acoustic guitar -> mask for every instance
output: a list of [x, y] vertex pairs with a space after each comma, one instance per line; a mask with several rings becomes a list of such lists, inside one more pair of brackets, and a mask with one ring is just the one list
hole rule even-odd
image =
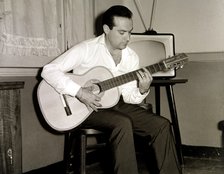
[[[49, 125], [54, 129], [58, 131], [67, 131], [73, 129], [83, 123], [93, 111], [88, 109], [85, 104], [79, 101], [76, 97], [72, 97], [68, 95], [59, 94], [55, 89], [44, 80], [42, 80], [39, 85], [37, 93], [39, 105], [44, 118]], [[65, 74], [81, 86], [84, 87], [93, 86], [95, 87], [91, 90], [95, 93], [99, 94], [101, 97], [101, 101], [102, 109], [110, 108], [117, 104], [119, 100], [120, 96], [119, 91], [117, 87], [124, 84], [138, 79], [136, 73], [139, 70], [134, 71], [118, 76], [114, 77], [110, 71], [107, 68], [99, 66], [91, 69], [84, 74], [80, 75], [69, 73]], [[187, 54], [181, 53], [165, 59], [156, 64], [150, 65], [146, 67], [151, 74], [161, 71], [169, 71], [169, 70], [182, 68], [187, 61]]]

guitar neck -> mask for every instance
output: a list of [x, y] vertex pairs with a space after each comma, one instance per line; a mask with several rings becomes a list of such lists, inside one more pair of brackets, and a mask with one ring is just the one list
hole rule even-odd
[[[136, 72], [140, 70], [139, 69], [116, 77], [100, 82], [97, 84], [102, 92], [124, 84], [138, 79]], [[165, 66], [163, 62], [161, 62], [145, 67], [151, 74], [153, 74], [157, 72], [162, 71], [165, 69]]]

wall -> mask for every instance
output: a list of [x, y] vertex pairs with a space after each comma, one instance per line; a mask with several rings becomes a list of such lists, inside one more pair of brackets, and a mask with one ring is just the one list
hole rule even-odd
[[[224, 94], [223, 96], [224, 88], [224, 81], [223, 77], [224, 69], [224, 61], [190, 61], [184, 68], [177, 71], [177, 77], [186, 78], [189, 80], [186, 84], [179, 84], [174, 86], [174, 93], [175, 97], [179, 123], [182, 140], [182, 143], [186, 145], [200, 146], [221, 147], [222, 138], [221, 132], [218, 128], [218, 123], [223, 120], [224, 108]], [[166, 94], [164, 88], [161, 95], [162, 105], [162, 109], [161, 114], [166, 117], [170, 119], [169, 109], [167, 103]], [[189, 54], [189, 58], [199, 57], [203, 57], [203, 54]], [[150, 94], [149, 100], [154, 103], [154, 94]], [[223, 54], [219, 56], [223, 56]]]
[[224, 119], [224, 81], [223, 77], [224, 71], [224, 61], [212, 61], [210, 62], [190, 61], [186, 67], [178, 71], [178, 76], [188, 78], [189, 80], [187, 84], [183, 86], [175, 86], [176, 104], [178, 109], [179, 115], [179, 120], [183, 144], [189, 145], [202, 146], [221, 147], [221, 132], [218, 128], [218, 123]]
[[[157, 0], [154, 17], [152, 23], [152, 28], [158, 32], [170, 32], [175, 34], [176, 38], [176, 52], [223, 52], [224, 50], [223, 44], [224, 36], [223, 30], [224, 28], [223, 22], [224, 24], [224, 1], [220, 0], [187, 0], [189, 1], [183, 0]], [[144, 32], [145, 30], [144, 26], [134, 2], [136, 2], [141, 12], [142, 12], [146, 27], [147, 30], [150, 26], [152, 5], [153, 0], [123, 0], [124, 4], [132, 10], [134, 14], [134, 31], [139, 32]]]

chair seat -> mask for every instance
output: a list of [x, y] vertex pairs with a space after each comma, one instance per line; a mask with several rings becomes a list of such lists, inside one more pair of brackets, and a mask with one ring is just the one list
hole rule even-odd
[[105, 134], [103, 132], [95, 129], [89, 128], [84, 128], [80, 129], [81, 133], [88, 135], [92, 136], [90, 135], [96, 135]]

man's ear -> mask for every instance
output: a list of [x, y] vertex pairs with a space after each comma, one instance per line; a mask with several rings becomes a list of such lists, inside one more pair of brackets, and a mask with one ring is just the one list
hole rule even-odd
[[104, 24], [103, 26], [103, 30], [105, 34], [108, 34], [109, 30], [110, 32], [110, 27], [109, 29], [108, 25]]

